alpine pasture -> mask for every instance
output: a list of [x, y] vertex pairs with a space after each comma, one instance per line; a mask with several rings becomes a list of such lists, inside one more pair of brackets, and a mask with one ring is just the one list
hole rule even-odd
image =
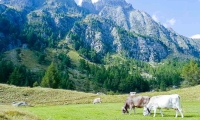
[[[169, 120], [174, 119], [175, 111], [171, 109], [167, 110], [163, 109], [164, 118], [163, 119], [157, 109], [157, 114], [155, 118], [153, 118], [153, 115], [149, 116], [142, 116], [143, 108], [136, 108], [137, 115], [132, 111], [131, 115], [126, 114], [122, 114], [121, 108], [124, 104], [125, 100], [128, 96], [128, 94], [118, 95], [98, 95], [90, 93], [86, 93], [75, 91], [56, 89], [42, 88], [36, 87], [38, 88], [19, 87], [0, 84], [0, 120], [45, 120], [125, 120], [123, 119], [130, 120], [134, 119], [141, 120], [161, 120], [159, 119], [165, 120]], [[140, 95], [148, 95], [150, 96], [168, 94], [179, 94], [181, 97], [181, 101], [184, 115], [183, 119], [192, 120], [200, 120], [200, 95], [198, 91], [200, 90], [200, 86], [193, 87], [173, 90], [165, 92], [157, 92], [137, 93]], [[13, 101], [24, 101], [32, 105], [30, 107], [13, 107], [12, 104]], [[94, 98], [98, 98], [96, 97], [101, 97], [102, 103], [100, 104], [92, 104]], [[178, 119], [182, 119], [179, 113]]]

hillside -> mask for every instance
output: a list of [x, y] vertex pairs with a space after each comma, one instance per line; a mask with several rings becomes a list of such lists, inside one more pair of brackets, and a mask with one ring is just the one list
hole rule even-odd
[[[126, 98], [129, 94], [115, 95], [99, 95], [101, 96], [94, 94], [68, 90], [57, 89], [43, 88], [38, 87], [34, 88], [23, 87], [9, 86], [11, 85], [0, 84], [0, 104], [3, 105], [10, 105], [14, 101], [25, 101], [30, 104], [34, 106], [39, 106], [56, 105], [77, 104], [91, 104], [94, 98], [99, 97], [102, 99], [103, 103], [123, 103]], [[139, 93], [139, 95], [148, 95], [150, 96], [168, 94], [179, 94], [181, 97], [182, 101], [186, 102], [199, 101], [200, 99], [200, 94], [197, 93], [199, 92], [195, 92], [200, 90], [200, 86], [196, 86], [196, 87], [185, 88], [181, 89], [177, 89], [165, 92], [153, 92]]]
[[[88, 110], [88, 106], [87, 109], [86, 109], [83, 104], [90, 106], [89, 112], [91, 116], [91, 112], [90, 110], [93, 109], [97, 112], [93, 105], [91, 107], [92, 102], [94, 98], [99, 97], [102, 99], [103, 104], [100, 106], [102, 110], [105, 110], [104, 106], [109, 106], [112, 107], [117, 105], [119, 107], [115, 108], [117, 110], [115, 114], [117, 114], [121, 119], [121, 114], [120, 107], [124, 102], [128, 94], [118, 95], [99, 95], [74, 91], [55, 89], [42, 88], [36, 87], [38, 88], [19, 87], [2, 84], [0, 84], [0, 107], [4, 109], [0, 109], [0, 120], [20, 120], [24, 119], [29, 120], [39, 120], [44, 117], [48, 117], [47, 113], [50, 114], [52, 109], [53, 110], [57, 109], [62, 110], [58, 116], [58, 113], [52, 113], [56, 116], [53, 117], [59, 117], [61, 113], [63, 118], [67, 115], [66, 114], [63, 110], [68, 109], [74, 109], [78, 107], [82, 107], [87, 110]], [[153, 92], [139, 93], [139, 95], [148, 95], [150, 96], [168, 94], [179, 94], [181, 97], [181, 102], [185, 104], [184, 105], [185, 107], [187, 106], [195, 108], [193, 104], [190, 103], [197, 103], [200, 99], [200, 95], [199, 93], [195, 91], [200, 91], [200, 86], [196, 86], [194, 87], [186, 88], [182, 89], [178, 89], [165, 92]], [[19, 109], [15, 107], [12, 107], [11, 105], [13, 101], [25, 101], [33, 106], [33, 108], [27, 108]], [[194, 111], [192, 108], [184, 108], [185, 116], [187, 119], [189, 114], [190, 115], [189, 119], [191, 119], [191, 116], [195, 117], [196, 113], [188, 113]], [[81, 104], [83, 105], [74, 106], [73, 108], [69, 108], [71, 107], [69, 106], [73, 104], [74, 105]], [[165, 114], [169, 114], [168, 110], [164, 110], [164, 112], [168, 112]], [[172, 117], [173, 115], [174, 117], [174, 113], [170, 112]], [[137, 109], [137, 111], [143, 112], [142, 111], [142, 110]], [[136, 115], [137, 117], [141, 117], [140, 115]], [[170, 120], [169, 116], [166, 118]], [[44, 110], [44, 108], [46, 112], [40, 110]], [[40, 116], [40, 118], [36, 115], [36, 114]], [[104, 114], [105, 117], [108, 114]], [[70, 105], [68, 106], [63, 106], [64, 105]], [[116, 103], [114, 104], [109, 104], [111, 103]], [[70, 115], [68, 116], [72, 116], [74, 115]], [[128, 119], [132, 119], [132, 117]], [[78, 116], [81, 118], [83, 117]], [[75, 111], [78, 109], [74, 110]]]

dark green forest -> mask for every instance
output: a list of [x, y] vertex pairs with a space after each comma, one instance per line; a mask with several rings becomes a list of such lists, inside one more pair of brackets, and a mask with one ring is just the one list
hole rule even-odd
[[[96, 92], [100, 91], [104, 92], [123, 93], [129, 93], [130, 91], [143, 92], [152, 90], [159, 91], [166, 91], [175, 86], [178, 87], [185, 87], [192, 86], [200, 84], [200, 75], [198, 74], [200, 70], [199, 62], [194, 60], [188, 60], [182, 61], [177, 59], [169, 60], [164, 61], [154, 66], [148, 63], [131, 59], [121, 62], [114, 64], [116, 65], [94, 64], [88, 63], [86, 60], [82, 59], [79, 60], [79, 64], [73, 66], [70, 59], [66, 54], [60, 53], [56, 60], [52, 61], [46, 71], [39, 71], [35, 72], [30, 70], [22, 65], [15, 65], [10, 61], [2, 59], [0, 61], [0, 83], [12, 84], [12, 85], [33, 87], [38, 86], [53, 88], [59, 88], [64, 89], [77, 90], [73, 80], [70, 79], [69, 74], [71, 74], [68, 69], [74, 69], [78, 70], [81, 74], [85, 76], [86, 81], [84, 85], [85, 89], [85, 92]], [[141, 74], [145, 72], [147, 76]]]

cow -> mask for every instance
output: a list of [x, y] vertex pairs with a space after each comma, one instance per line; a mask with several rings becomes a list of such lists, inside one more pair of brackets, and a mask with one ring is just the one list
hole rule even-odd
[[[131, 114], [132, 110], [133, 108], [134, 110], [134, 114], [136, 114], [136, 112], [135, 107], [140, 108], [144, 107], [148, 102], [149, 102], [150, 98], [149, 96], [140, 96], [134, 95], [136, 96], [129, 96], [126, 100], [124, 106], [122, 108], [122, 112], [123, 114], [128, 113]], [[130, 109], [130, 113], [129, 113], [128, 109]]]
[[93, 100], [93, 104], [100, 103], [101, 103], [101, 98], [96, 98]]
[[177, 94], [173, 94], [171, 95], [165, 95], [155, 96], [151, 97], [151, 98], [148, 104], [145, 106], [144, 107], [143, 115], [145, 116], [150, 115], [152, 109], [153, 111], [154, 109], [154, 115], [153, 117], [157, 116], [156, 115], [156, 110], [157, 108], [160, 109], [161, 116], [163, 117], [163, 114], [161, 109], [163, 108], [168, 109], [172, 108], [172, 109], [176, 110], [176, 117], [175, 115], [176, 119], [178, 115], [178, 112], [180, 112], [182, 118], [184, 117], [183, 115], [181, 106], [180, 101], [180, 96]]

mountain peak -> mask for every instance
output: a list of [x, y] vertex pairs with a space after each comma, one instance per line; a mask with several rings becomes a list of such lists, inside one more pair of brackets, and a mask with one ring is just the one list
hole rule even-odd
[[30, 9], [37, 9], [41, 7], [46, 4], [48, 4], [52, 6], [53, 5], [60, 5], [58, 6], [64, 5], [71, 6], [75, 6], [76, 4], [74, 0], [0, 0], [0, 4], [4, 4], [10, 6], [11, 6], [16, 9], [20, 10], [27, 9], [27, 8]]
[[84, 8], [89, 10], [91, 14], [92, 13], [96, 13], [95, 7], [94, 6], [91, 0], [82, 0], [80, 4], [80, 6]]
[[97, 2], [93, 3], [97, 11], [101, 11], [105, 6], [115, 6], [113, 7], [117, 6], [120, 6], [125, 9], [131, 9], [129, 8], [133, 9], [132, 5], [128, 3], [124, 0], [98, 0]]

